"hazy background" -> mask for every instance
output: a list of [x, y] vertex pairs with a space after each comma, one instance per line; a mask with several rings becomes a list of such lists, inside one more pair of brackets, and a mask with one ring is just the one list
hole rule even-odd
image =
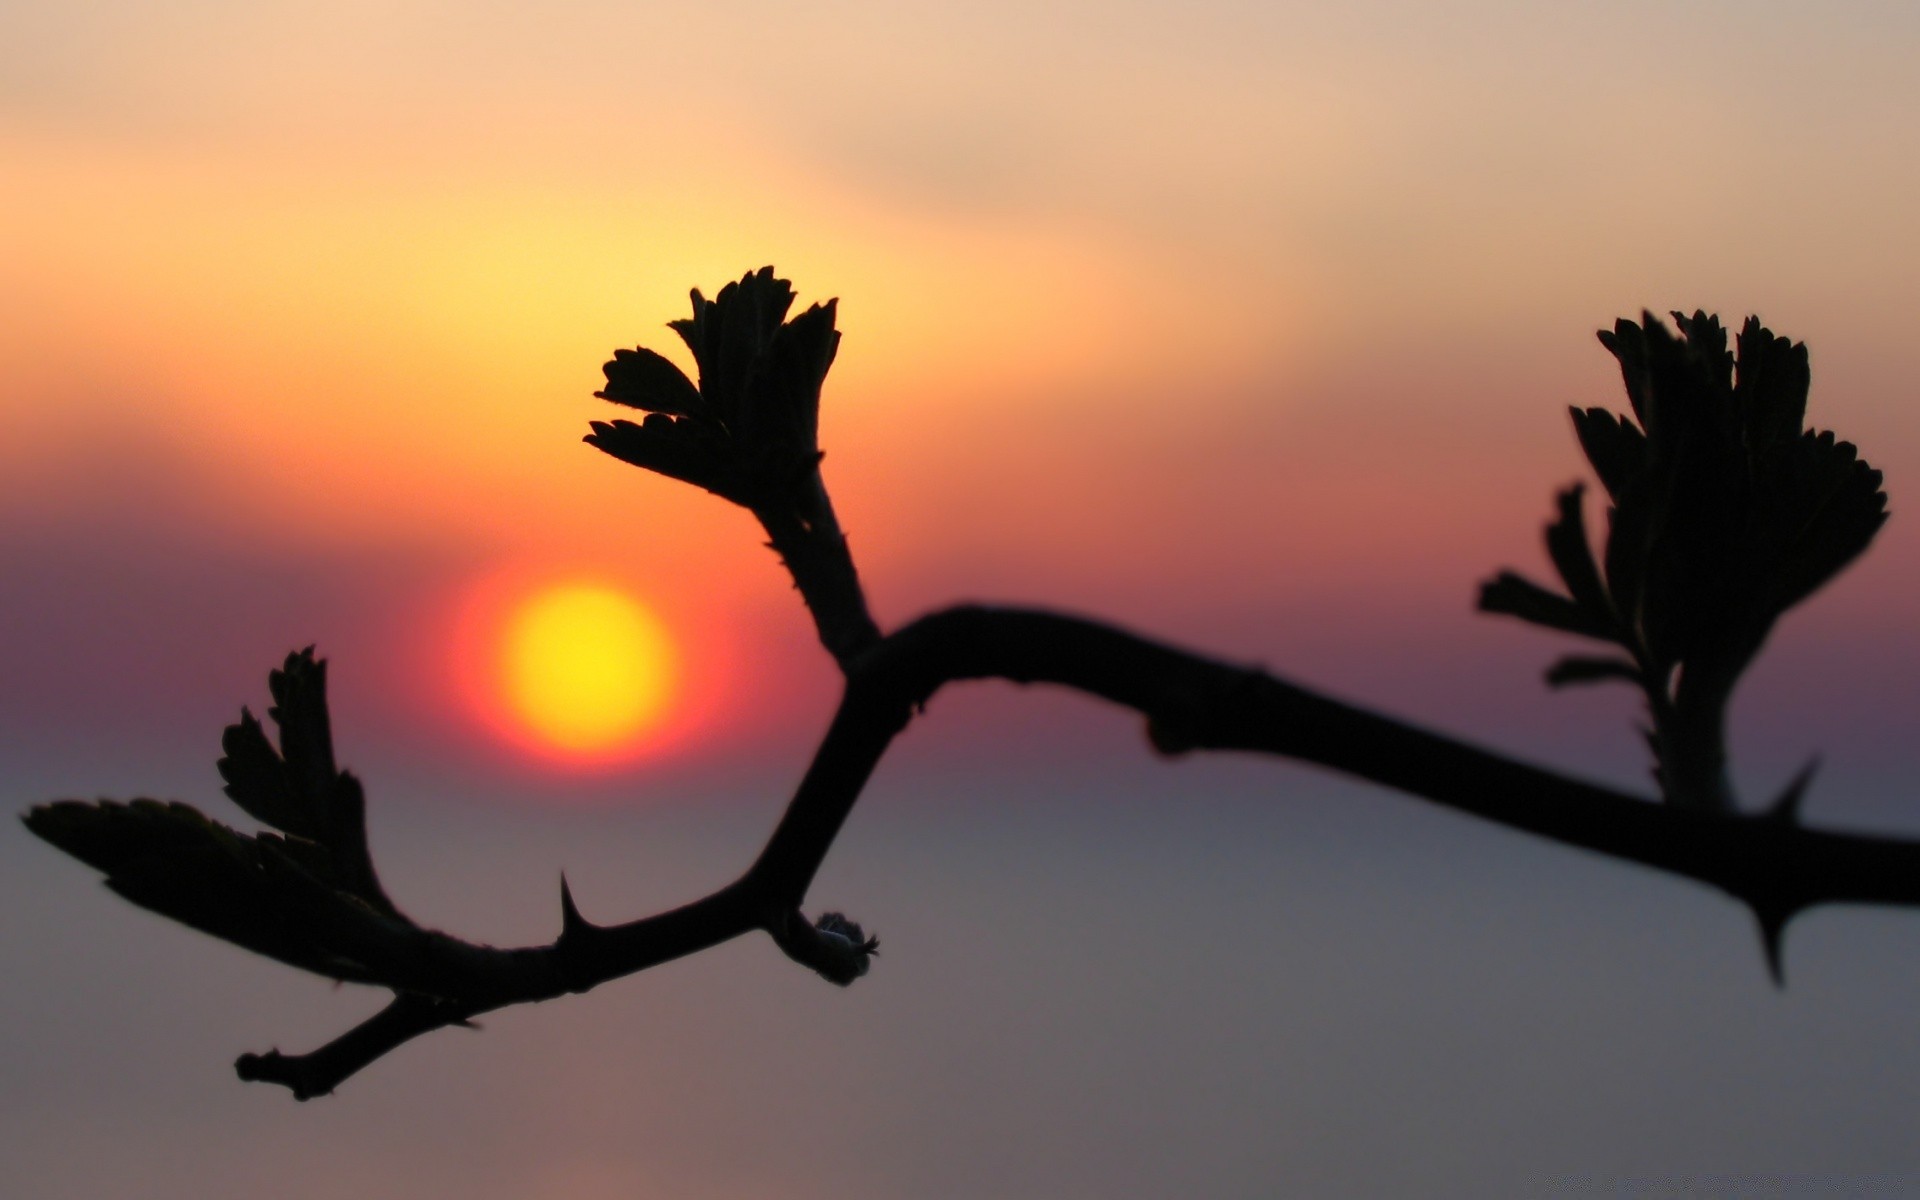
[[[831, 711], [835, 673], [746, 515], [581, 447], [602, 361], [620, 344], [668, 348], [686, 297], [770, 261], [811, 300], [839, 295], [845, 338], [822, 418], [828, 479], [884, 624], [963, 597], [1037, 602], [1098, 613], [1497, 745], [1638, 788], [1646, 771], [1625, 689], [1550, 697], [1537, 682], [1556, 640], [1471, 613], [1474, 585], [1502, 565], [1538, 570], [1552, 490], [1583, 474], [1564, 406], [1620, 402], [1617, 374], [1590, 331], [1646, 307], [1752, 312], [1813, 348], [1813, 423], [1838, 430], [1886, 472], [1895, 516], [1870, 555], [1782, 627], [1734, 712], [1738, 782], [1757, 801], [1818, 751], [1812, 820], [1920, 833], [1912, 789], [1920, 555], [1904, 499], [1920, 471], [1920, 238], [1920, 11], [1907, 3], [1525, 4], [1034, 3], [773, 5], [10, 2], [0, 23], [0, 800], [161, 794], [216, 809], [218, 735], [286, 650], [315, 641], [330, 658], [341, 757], [369, 781], [375, 850], [393, 895], [424, 921], [496, 943], [549, 940], [564, 867], [588, 915], [612, 920], [681, 902], [731, 877], [760, 845]], [[424, 1039], [308, 1106], [230, 1076], [238, 1052], [311, 1049], [378, 1005], [139, 913], [21, 830], [0, 836], [0, 1192], [20, 1196], [1055, 1197], [1521, 1193], [1714, 1177], [1920, 1182], [1913, 917], [1821, 910], [1789, 934], [1790, 992], [1768, 988], [1745, 914], [1716, 896], [1275, 762], [1153, 760], [1134, 721], [1071, 697], [985, 685], [942, 695], [884, 765], [813, 891], [886, 939], [876, 973], [842, 994], [751, 939], [591, 994]], [[612, 771], [561, 770], [489, 738], [460, 679], [473, 598], [500, 582], [587, 569], [625, 582], [662, 610], [699, 681], [679, 738]]]

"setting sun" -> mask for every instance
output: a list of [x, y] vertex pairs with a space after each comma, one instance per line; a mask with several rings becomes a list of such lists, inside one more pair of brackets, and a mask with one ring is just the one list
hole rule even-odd
[[674, 657], [668, 634], [659, 620], [631, 596], [603, 584], [573, 583], [551, 587], [530, 597], [509, 618], [501, 648], [501, 680], [506, 702], [520, 725], [542, 745], [564, 754], [593, 756], [621, 749], [655, 728], [666, 714], [674, 687]]

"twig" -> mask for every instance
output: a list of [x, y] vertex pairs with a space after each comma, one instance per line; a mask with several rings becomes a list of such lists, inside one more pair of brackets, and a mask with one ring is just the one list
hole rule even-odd
[[987, 678], [1065, 685], [1143, 713], [1162, 749], [1257, 750], [1327, 766], [1505, 826], [1712, 885], [1754, 911], [1776, 972], [1779, 933], [1791, 917], [1818, 903], [1851, 902], [1920, 906], [1920, 842], [1817, 832], [1780, 817], [1711, 814], [1659, 804], [1523, 763], [1314, 693], [1260, 671], [1224, 664], [1086, 619], [1030, 610], [959, 607], [929, 616], [880, 641], [848, 665], [846, 689], [834, 720], [764, 851], [738, 882], [684, 908], [622, 925], [601, 927], [581, 919], [563, 887], [563, 933], [553, 946], [509, 951], [470, 946], [471, 955], [448, 957], [431, 999], [403, 997], [367, 1023], [309, 1056], [244, 1056], [241, 1077], [285, 1084], [301, 1098], [324, 1093], [405, 1040], [491, 1009], [581, 991], [761, 928], [794, 959], [817, 971], [837, 947], [797, 918], [808, 887], [881, 756], [926, 700], [949, 682]]

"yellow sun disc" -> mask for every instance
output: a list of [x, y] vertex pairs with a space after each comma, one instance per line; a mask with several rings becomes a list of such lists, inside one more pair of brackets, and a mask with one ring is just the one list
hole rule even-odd
[[658, 620], [632, 598], [613, 588], [592, 584], [568, 584], [541, 591], [516, 611], [507, 629], [503, 659], [505, 696], [516, 715], [541, 742], [564, 752], [591, 754], [620, 748], [652, 728], [665, 713], [673, 682], [673, 657], [668, 635]]

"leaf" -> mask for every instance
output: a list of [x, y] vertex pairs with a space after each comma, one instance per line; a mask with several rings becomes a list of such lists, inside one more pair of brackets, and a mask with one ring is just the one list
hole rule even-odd
[[397, 911], [380, 886], [366, 845], [364, 793], [357, 779], [336, 767], [325, 690], [325, 664], [308, 648], [290, 655], [268, 678], [274, 701], [268, 715], [279, 731], [277, 750], [249, 711], [225, 731], [220, 769], [229, 795], [243, 810], [282, 832], [249, 836], [217, 823], [185, 804], [138, 800], [128, 803], [66, 801], [34, 808], [23, 819], [33, 833], [105, 873], [109, 887], [140, 906], [255, 952], [336, 979], [418, 986], [417, 949], [424, 932]]
[[1557, 496], [1558, 517], [1547, 528], [1545, 538], [1549, 554], [1576, 604], [1591, 627], [1607, 631], [1600, 636], [1616, 637], [1613, 609], [1595, 563], [1586, 537], [1582, 508], [1583, 486], [1575, 484]]
[[1888, 517], [1881, 473], [1859, 458], [1853, 444], [1837, 440], [1832, 432], [1808, 433], [1795, 441], [1784, 466], [1782, 488], [1792, 493], [1792, 527], [1781, 531], [1775, 604], [1782, 611], [1810, 595], [1866, 550]]
[[1764, 455], [1802, 435], [1810, 380], [1809, 360], [1806, 345], [1775, 336], [1761, 325], [1756, 316], [1747, 317], [1738, 339], [1735, 397], [1747, 430], [1747, 443], [1755, 454]]
[[1611, 627], [1598, 622], [1571, 599], [1546, 589], [1512, 572], [1503, 572], [1481, 586], [1478, 608], [1487, 613], [1513, 616], [1537, 625], [1609, 641], [1614, 640]]
[[582, 440], [615, 458], [694, 485], [738, 503], [749, 503], [725, 435], [700, 422], [654, 413], [639, 424], [623, 420], [590, 423], [592, 432]]
[[743, 415], [746, 385], [756, 361], [772, 342], [795, 298], [790, 281], [776, 278], [770, 265], [724, 286], [714, 300], [708, 301], [697, 288], [691, 291], [693, 317], [668, 323], [693, 352], [700, 371], [699, 391], [709, 410], [724, 426], [735, 427]]
[[305, 844], [293, 852], [325, 885], [352, 895], [385, 913], [399, 915], [378, 881], [366, 842], [363, 790], [355, 777], [336, 768], [325, 691], [325, 665], [309, 647], [288, 656], [282, 668], [269, 674], [269, 687], [275, 701], [268, 714], [278, 727], [280, 747], [276, 754], [258, 721], [243, 709], [241, 722], [226, 729], [222, 741], [225, 754], [218, 764], [229, 797], [244, 811]]
[[1707, 381], [1724, 389], [1731, 388], [1735, 364], [1734, 355], [1728, 350], [1726, 331], [1716, 316], [1697, 308], [1691, 317], [1677, 311], [1671, 313], [1684, 340], [1686, 355], [1702, 370]]
[[696, 416], [706, 411], [699, 392], [677, 365], [655, 352], [644, 348], [615, 350], [613, 359], [602, 366], [607, 382], [606, 388], [595, 393], [597, 397], [630, 407], [677, 416]]
[[261, 725], [248, 709], [243, 708], [240, 723], [226, 727], [222, 738], [223, 758], [217, 763], [228, 796], [242, 809], [263, 823], [295, 836], [317, 841], [324, 837], [324, 826], [288, 777], [284, 762], [270, 744]]
[[325, 886], [283, 851], [277, 838], [244, 836], [184, 804], [137, 800], [130, 803], [65, 801], [33, 808], [22, 818], [31, 832], [107, 875], [108, 887], [135, 904], [252, 951], [333, 979], [379, 983], [378, 973], [341, 947], [361, 949], [408, 936], [414, 927], [409, 922]]
[[780, 443], [780, 449], [799, 459], [807, 459], [816, 451], [820, 392], [835, 357], [841, 336], [834, 327], [837, 301], [815, 305], [778, 330], [757, 366], [743, 419], [746, 429]]
[[1552, 687], [1616, 680], [1642, 685], [1644, 681], [1639, 668], [1629, 660], [1613, 657], [1568, 656], [1554, 663], [1545, 673], [1545, 682]]
[[1643, 478], [1645, 473], [1646, 439], [1642, 431], [1629, 422], [1604, 409], [1570, 409], [1577, 435], [1590, 464], [1611, 498], [1618, 505]]
[[1612, 330], [1598, 331], [1597, 337], [1618, 362], [1631, 407], [1644, 429], [1647, 425], [1648, 397], [1650, 386], [1645, 333], [1641, 326], [1624, 319], [1619, 319]]

